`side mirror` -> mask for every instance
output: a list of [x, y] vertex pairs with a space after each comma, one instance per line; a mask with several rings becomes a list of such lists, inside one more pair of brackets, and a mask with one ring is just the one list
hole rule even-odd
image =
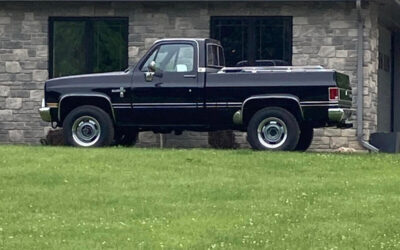
[[156, 66], [156, 62], [154, 61], [152, 61], [148, 66], [148, 71], [151, 72], [155, 73], [157, 70]]
[[148, 72], [145, 72], [145, 79], [148, 83], [149, 82], [153, 81], [154, 76], [159, 77], [161, 78], [163, 75], [162, 71], [159, 69], [157, 69], [155, 61], [152, 61], [148, 66]]

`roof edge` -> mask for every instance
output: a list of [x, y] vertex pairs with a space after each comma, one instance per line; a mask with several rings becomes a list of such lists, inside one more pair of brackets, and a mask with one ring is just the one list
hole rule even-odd
[[[0, 0], [0, 2], [354, 2], [358, 0], [356, 0]], [[395, 1], [399, 3], [400, 3], [400, 0], [393, 0]]]

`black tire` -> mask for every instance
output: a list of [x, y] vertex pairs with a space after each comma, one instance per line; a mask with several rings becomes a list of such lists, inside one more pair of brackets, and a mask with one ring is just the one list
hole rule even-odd
[[119, 145], [127, 147], [134, 146], [136, 143], [138, 139], [138, 131], [131, 130], [125, 129], [117, 129], [115, 133], [115, 145]]
[[314, 133], [313, 127], [308, 125], [302, 125], [301, 128], [301, 132], [298, 144], [297, 145], [295, 150], [298, 151], [306, 151], [310, 146], [312, 142]]
[[[69, 113], [64, 120], [63, 124], [64, 132], [64, 140], [66, 145], [81, 147], [100, 147], [107, 146], [111, 144], [114, 138], [114, 127], [113, 122], [109, 114], [103, 110], [95, 106], [85, 105], [76, 108]], [[85, 140], [89, 138], [94, 134], [96, 134], [93, 140]], [[92, 132], [96, 131], [97, 133]]]
[[[247, 132], [247, 138], [249, 143], [253, 149], [258, 150], [291, 151], [295, 149], [299, 141], [300, 131], [297, 119], [288, 110], [278, 107], [268, 107], [270, 108], [265, 108], [255, 113], [249, 122]], [[259, 126], [260, 128], [260, 133], [258, 133]], [[261, 132], [262, 128], [265, 132]]]

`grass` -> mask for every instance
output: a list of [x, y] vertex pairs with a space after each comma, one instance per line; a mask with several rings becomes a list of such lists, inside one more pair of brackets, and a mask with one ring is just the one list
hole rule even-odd
[[307, 153], [270, 153], [245, 150], [171, 150], [124, 148], [84, 149], [53, 147], [0, 146], [0, 249], [225, 249], [391, 249], [400, 248], [400, 155], [371, 155], [363, 154], [347, 155]]

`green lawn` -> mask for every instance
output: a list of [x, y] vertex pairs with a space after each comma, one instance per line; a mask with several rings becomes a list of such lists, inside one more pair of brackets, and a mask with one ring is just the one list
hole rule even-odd
[[228, 151], [204, 150], [171, 150], [123, 148], [86, 149], [46, 147], [0, 146], [0, 249], [222, 249], [266, 249], [391, 249], [400, 248], [400, 155], [362, 154], [348, 155], [307, 153], [270, 153], [245, 150]]

